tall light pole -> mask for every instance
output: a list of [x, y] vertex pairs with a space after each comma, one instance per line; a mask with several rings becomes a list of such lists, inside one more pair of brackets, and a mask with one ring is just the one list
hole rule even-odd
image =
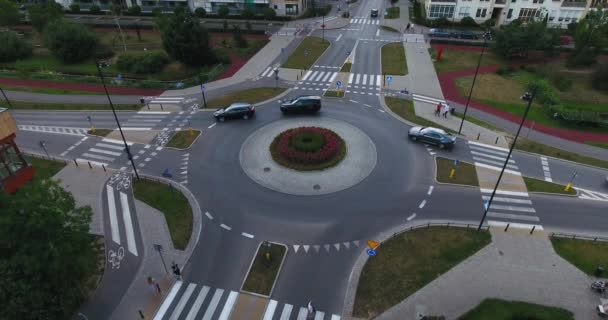
[[463, 115], [459, 129], [458, 134], [461, 134], [461, 132], [465, 119], [472, 94], [473, 90], [476, 80], [480, 66], [486, 47], [487, 43], [487, 39], [484, 34], [484, 42], [481, 53], [479, 57], [478, 62], [473, 80], [467, 100], [467, 101]]
[[[528, 104], [525, 110], [525, 112], [522, 118], [517, 132], [508, 153], [492, 193], [488, 202], [486, 206], [485, 205], [485, 210], [482, 218], [480, 222], [477, 230], [480, 230], [490, 208], [494, 197], [509, 160], [516, 143], [521, 130], [526, 119], [537, 90], [537, 88], [533, 86], [531, 94], [528, 100]], [[524, 95], [525, 97], [528, 95]]]
[[134, 162], [133, 157], [131, 153], [118, 119], [115, 109], [112, 102], [108, 91], [105, 82], [105, 80], [101, 71], [100, 61], [95, 61], [98, 73], [103, 85], [105, 92], [113, 113], [116, 122], [124, 144], [127, 156], [131, 163], [135, 174], [137, 179], [139, 180], [138, 172]]

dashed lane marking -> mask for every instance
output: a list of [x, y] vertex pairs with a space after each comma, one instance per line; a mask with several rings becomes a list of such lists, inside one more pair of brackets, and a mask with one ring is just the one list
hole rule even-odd
[[416, 213], [414, 213], [408, 217], [407, 220], [407, 221], [411, 221], [412, 220], [416, 217]]

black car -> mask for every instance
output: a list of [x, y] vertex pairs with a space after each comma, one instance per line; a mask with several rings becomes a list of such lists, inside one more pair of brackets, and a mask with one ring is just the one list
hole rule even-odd
[[290, 100], [282, 104], [280, 108], [283, 113], [313, 113], [318, 112], [321, 108], [321, 96], [301, 96]]
[[249, 103], [234, 103], [230, 105], [230, 106], [216, 110], [213, 114], [216, 120], [221, 121], [225, 121], [223, 120], [227, 119], [239, 118], [248, 119], [255, 115], [255, 110], [253, 105]]
[[430, 28], [428, 35], [432, 37], [438, 37], [447, 38], [451, 36], [451, 33], [447, 31], [440, 29], [432, 28], [431, 30]]
[[447, 148], [452, 148], [455, 143], [456, 137], [448, 133], [441, 129], [430, 127], [414, 127], [409, 130], [408, 135], [411, 140], [415, 141], [419, 141], [425, 143], [437, 145], [440, 149]]
[[379, 10], [377, 9], [372, 9], [371, 12], [371, 17], [373, 18], [377, 18], [379, 13]]
[[471, 39], [475, 40], [479, 38], [479, 35], [470, 31], [453, 31], [450, 36], [454, 38], [463, 39]]

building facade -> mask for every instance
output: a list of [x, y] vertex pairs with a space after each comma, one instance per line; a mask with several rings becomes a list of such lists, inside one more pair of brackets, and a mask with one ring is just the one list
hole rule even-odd
[[482, 23], [490, 19], [494, 19], [497, 25], [506, 24], [516, 19], [529, 20], [535, 17], [543, 17], [548, 14], [548, 24], [552, 26], [565, 28], [569, 23], [576, 22], [584, 17], [589, 10], [594, 10], [597, 6], [608, 7], [608, 0], [496, 0], [424, 0], [424, 6], [426, 10], [427, 18], [434, 19], [444, 17], [452, 21], [459, 21], [465, 17], [471, 17], [478, 23]]

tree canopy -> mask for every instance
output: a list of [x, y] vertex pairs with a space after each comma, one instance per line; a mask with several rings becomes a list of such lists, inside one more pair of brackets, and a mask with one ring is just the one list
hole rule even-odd
[[63, 20], [56, 20], [47, 25], [44, 35], [45, 44], [56, 57], [67, 63], [74, 63], [84, 61], [92, 55], [98, 43], [98, 40], [95, 34], [85, 26]]
[[63, 7], [59, 4], [53, 1], [45, 4], [39, 4], [29, 5], [27, 8], [27, 15], [29, 20], [32, 25], [38, 32], [42, 32], [49, 22], [55, 21], [59, 19], [63, 16]]
[[547, 28], [546, 24], [542, 21], [537, 21], [529, 22], [524, 24], [519, 20], [515, 20], [509, 24], [501, 27], [496, 33], [494, 37], [494, 42], [492, 46], [493, 50], [498, 54], [507, 59], [518, 57], [527, 57], [531, 50], [536, 50], [543, 51], [548, 56], [554, 55], [557, 51], [559, 44], [559, 31], [551, 28]]
[[75, 208], [75, 199], [54, 181], [35, 179], [13, 194], [0, 193], [0, 301], [2, 301], [2, 318], [27, 320], [42, 319], [68, 319], [74, 311], [83, 301], [88, 290], [86, 285], [96, 266], [95, 252], [93, 246], [93, 238], [89, 233], [89, 224], [91, 220], [92, 212], [90, 207]]
[[218, 15], [223, 18], [229, 17], [228, 16], [230, 12], [228, 7], [224, 5], [223, 5], [219, 7], [218, 11]]
[[596, 58], [608, 44], [608, 10], [604, 10], [599, 8], [596, 10], [591, 10], [587, 13], [586, 17], [577, 24], [574, 34], [574, 39], [575, 47], [568, 59], [568, 64], [575, 66], [588, 66], [596, 62]]
[[19, 13], [17, 4], [11, 1], [7, 0], [0, 0], [0, 26], [6, 27], [10, 27], [15, 25], [19, 23], [20, 19], [20, 15]]

